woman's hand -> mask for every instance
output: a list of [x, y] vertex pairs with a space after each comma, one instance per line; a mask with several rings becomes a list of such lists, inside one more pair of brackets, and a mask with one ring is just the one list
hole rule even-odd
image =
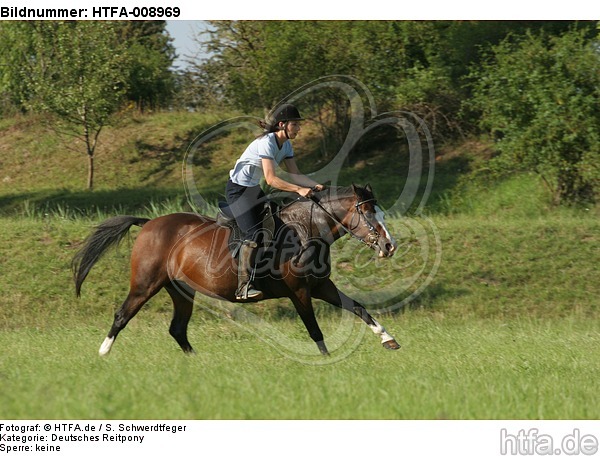
[[317, 192], [322, 190], [326, 187], [325, 186], [321, 184], [317, 184], [311, 188], [301, 187], [295, 192], [299, 194], [299, 195], [303, 197], [308, 198], [312, 197], [314, 192]]
[[301, 196], [306, 198], [310, 198], [312, 196], [313, 192], [313, 191], [311, 188], [301, 187], [295, 192], [297, 193]]

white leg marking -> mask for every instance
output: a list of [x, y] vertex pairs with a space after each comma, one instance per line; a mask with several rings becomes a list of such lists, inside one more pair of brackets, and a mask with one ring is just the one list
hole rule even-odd
[[107, 356], [111, 349], [111, 347], [114, 341], [114, 337], [111, 338], [107, 337], [102, 344], [99, 350], [99, 355], [102, 356]]
[[380, 336], [382, 344], [383, 343], [395, 339], [389, 334], [388, 334], [384, 327], [379, 324], [374, 318], [372, 318], [375, 324], [376, 325], [370, 326], [370, 327], [375, 334]]

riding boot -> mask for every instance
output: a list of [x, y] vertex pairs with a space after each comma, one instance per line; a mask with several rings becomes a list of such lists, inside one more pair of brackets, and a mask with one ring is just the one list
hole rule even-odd
[[260, 291], [255, 289], [252, 283], [253, 258], [254, 249], [257, 249], [257, 242], [247, 240], [241, 243], [238, 261], [238, 288], [236, 292], [236, 299], [240, 301], [257, 300], [261, 299], [264, 294]]

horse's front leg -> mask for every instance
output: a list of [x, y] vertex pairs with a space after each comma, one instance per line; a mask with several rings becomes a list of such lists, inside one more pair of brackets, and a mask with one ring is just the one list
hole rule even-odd
[[380, 337], [383, 347], [387, 349], [397, 350], [401, 347], [396, 341], [385, 329], [379, 322], [373, 318], [361, 304], [349, 297], [339, 290], [331, 280], [328, 279], [312, 290], [313, 297], [320, 299], [340, 308], [350, 311], [361, 318], [369, 327], [374, 333]]
[[291, 299], [309, 334], [312, 339], [316, 344], [322, 355], [330, 355], [325, 345], [323, 335], [315, 316], [311, 298], [310, 290], [307, 288], [303, 288], [296, 291], [291, 295]]

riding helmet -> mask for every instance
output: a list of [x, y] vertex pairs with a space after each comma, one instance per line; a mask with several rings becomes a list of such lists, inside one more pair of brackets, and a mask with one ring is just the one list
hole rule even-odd
[[294, 105], [290, 104], [282, 104], [274, 109], [267, 118], [267, 123], [270, 125], [275, 125], [281, 122], [293, 121], [300, 120], [304, 120], [301, 116], [299, 111]]

